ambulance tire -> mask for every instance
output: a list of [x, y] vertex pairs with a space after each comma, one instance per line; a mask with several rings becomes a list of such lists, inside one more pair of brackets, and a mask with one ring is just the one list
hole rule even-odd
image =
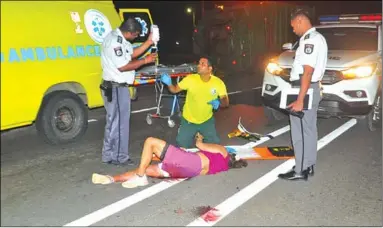
[[272, 108], [265, 106], [264, 107], [264, 112], [266, 117], [268, 121], [268, 125], [273, 125], [273, 124], [283, 120], [287, 117], [287, 115], [278, 110], [276, 110]]
[[79, 139], [85, 134], [88, 126], [88, 109], [78, 95], [65, 91], [60, 91], [49, 94], [44, 98], [36, 123], [36, 127], [39, 134], [46, 142], [52, 145], [66, 144], [77, 141]]

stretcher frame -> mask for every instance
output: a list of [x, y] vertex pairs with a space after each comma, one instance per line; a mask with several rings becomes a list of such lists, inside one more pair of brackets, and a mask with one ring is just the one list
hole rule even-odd
[[[165, 85], [161, 82], [160, 78], [162, 73], [168, 73], [172, 79], [175, 78], [177, 83], [180, 82], [180, 79], [190, 74], [196, 73], [196, 65], [184, 64], [177, 66], [168, 66], [160, 65], [148, 68], [144, 68], [136, 73], [136, 77], [135, 84], [154, 84], [156, 95], [156, 103], [157, 105], [155, 114], [147, 114], [146, 121], [149, 126], [153, 124], [152, 118], [156, 118], [167, 119], [168, 125], [172, 129], [175, 125], [175, 121], [171, 118], [175, 115], [177, 107], [178, 115], [180, 116], [182, 115], [179, 98], [185, 96], [178, 94], [168, 94], [164, 93], [164, 89]], [[163, 97], [173, 97], [172, 107], [169, 115], [161, 115], [161, 103]]]

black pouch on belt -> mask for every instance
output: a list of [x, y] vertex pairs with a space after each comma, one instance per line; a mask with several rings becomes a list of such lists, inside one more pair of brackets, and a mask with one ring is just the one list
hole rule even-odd
[[110, 102], [112, 101], [112, 83], [109, 81], [103, 81], [100, 86], [100, 89], [104, 91], [104, 95], [107, 97], [107, 101]]

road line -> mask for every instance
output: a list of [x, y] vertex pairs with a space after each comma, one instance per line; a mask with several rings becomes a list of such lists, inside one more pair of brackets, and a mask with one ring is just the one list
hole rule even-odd
[[[256, 180], [252, 183], [243, 189], [227, 199], [217, 206], [215, 208], [220, 212], [220, 217], [216, 221], [206, 222], [200, 217], [195, 220], [186, 226], [212, 226], [221, 220], [233, 211], [253, 197], [270, 185], [278, 179], [278, 174], [286, 172], [295, 164], [295, 159], [289, 159], [260, 178]], [[352, 119], [347, 122], [333, 131], [328, 134], [318, 141], [318, 150], [322, 149], [325, 146], [345, 132], [352, 127], [357, 123], [356, 119]]]
[[63, 226], [89, 226], [106, 218], [143, 200], [154, 195], [183, 181], [184, 179], [174, 182], [169, 182], [163, 181], [157, 184], [134, 194], [114, 203], [96, 211], [81, 218], [69, 223]]
[[228, 95], [239, 93], [242, 93], [244, 91], [236, 91], [232, 92], [228, 92]]
[[150, 107], [152, 108], [148, 108], [139, 110], [132, 111], [131, 113], [137, 113], [144, 112], [157, 109], [157, 107]]
[[[273, 137], [277, 137], [277, 136], [282, 134], [290, 130], [290, 125], [286, 125], [286, 126], [277, 130], [270, 134], [269, 135]], [[262, 137], [261, 139], [256, 142], [250, 142], [242, 146], [247, 147], [253, 147], [265, 142], [269, 140], [271, 138], [267, 137]]]
[[89, 119], [88, 122], [95, 122], [99, 120], [93, 119]]
[[[158, 193], [179, 183], [186, 179], [179, 179], [171, 182], [163, 181], [157, 184], [143, 190], [125, 198], [112, 204], [98, 210], [83, 217], [76, 220], [63, 226], [89, 226], [106, 218], [137, 203]], [[268, 134], [275, 137], [281, 134], [284, 130], [289, 125], [284, 127]], [[254, 145], [258, 145], [271, 139], [266, 137], [254, 143]]]
[[[244, 90], [245, 91], [240, 91], [228, 92], [228, 95], [230, 95], [244, 92], [249, 91], [251, 90]], [[255, 87], [253, 88], [250, 89], [253, 90], [261, 89], [263, 87]]]

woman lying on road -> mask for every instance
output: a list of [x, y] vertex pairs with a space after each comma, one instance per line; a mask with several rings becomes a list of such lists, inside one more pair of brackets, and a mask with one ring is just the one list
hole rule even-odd
[[[94, 173], [92, 177], [92, 182], [95, 184], [108, 184], [116, 182], [123, 182], [122, 186], [126, 188], [134, 188], [140, 186], [144, 186], [148, 184], [147, 176], [161, 178], [190, 178], [201, 175], [215, 174], [221, 172], [226, 171], [230, 168], [239, 168], [247, 166], [247, 162], [242, 160], [236, 161], [234, 154], [229, 155], [224, 146], [213, 144], [203, 143], [203, 136], [197, 133], [196, 138], [196, 147], [200, 150], [197, 152], [189, 152], [169, 144], [163, 140], [156, 138], [150, 137], [146, 139], [143, 148], [141, 160], [138, 169], [121, 174], [116, 176], [102, 175]], [[161, 163], [149, 165], [153, 158], [153, 154], [160, 158]]]

